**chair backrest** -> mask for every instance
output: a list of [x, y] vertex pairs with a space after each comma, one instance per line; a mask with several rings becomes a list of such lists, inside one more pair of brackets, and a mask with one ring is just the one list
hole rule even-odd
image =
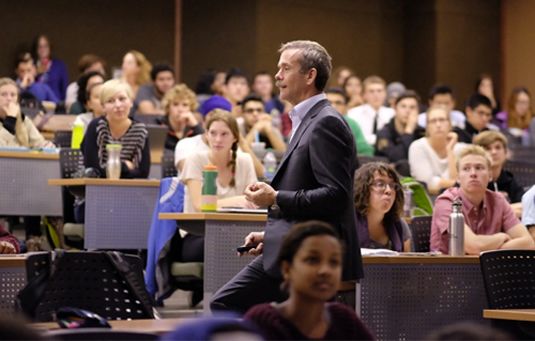
[[78, 149], [64, 148], [60, 148], [60, 174], [61, 178], [73, 178], [76, 173], [80, 170], [84, 169], [82, 152]]
[[504, 165], [504, 169], [509, 171], [513, 174], [515, 179], [518, 184], [524, 188], [529, 188], [535, 184], [535, 164], [531, 162], [522, 161], [514, 160], [508, 160]]
[[430, 238], [431, 230], [432, 216], [416, 216], [411, 219], [411, 223], [410, 225], [412, 234], [412, 238], [414, 243], [415, 248], [415, 252], [430, 252]]
[[388, 163], [390, 162], [388, 158], [387, 157], [379, 156], [372, 156], [358, 155], [358, 159], [361, 166], [366, 163], [373, 162], [381, 162]]
[[[108, 320], [119, 319], [141, 319], [154, 318], [150, 297], [146, 291], [143, 279], [143, 267], [140, 258], [136, 256], [122, 254], [122, 258], [127, 266], [130, 281], [126, 280], [111, 261], [105, 252], [65, 252], [54, 271], [44, 283], [41, 298], [34, 311], [24, 311], [30, 316], [34, 315], [36, 320], [40, 322], [52, 321], [56, 310], [61, 307], [76, 307], [96, 313]], [[28, 282], [42, 271], [49, 271], [52, 262], [48, 252], [30, 254], [27, 258], [26, 265]], [[136, 285], [134, 289], [129, 283]]]
[[178, 173], [175, 164], [174, 160], [174, 156], [170, 155], [162, 155], [161, 161], [162, 179], [168, 177], [176, 177]]
[[484, 252], [480, 254], [480, 261], [487, 298], [488, 304], [490, 309], [531, 309], [535, 308], [535, 250], [496, 250]]
[[531, 163], [535, 163], [535, 148], [534, 148], [530, 146], [517, 146], [512, 148], [511, 149], [511, 160], [529, 162]]
[[54, 140], [56, 145], [61, 148], [69, 148], [71, 147], [72, 137], [72, 130], [58, 130], [54, 132]]

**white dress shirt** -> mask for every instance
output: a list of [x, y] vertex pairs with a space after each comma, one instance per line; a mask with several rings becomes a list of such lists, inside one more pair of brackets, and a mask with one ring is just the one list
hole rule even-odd
[[[370, 104], [365, 104], [349, 110], [348, 116], [358, 123], [364, 135], [366, 140], [370, 145], [375, 146], [377, 137], [376, 136], [376, 132], [383, 128], [394, 117], [395, 113], [394, 109], [381, 106], [377, 111]], [[375, 132], [374, 131], [376, 117], [377, 115], [377, 128]]]

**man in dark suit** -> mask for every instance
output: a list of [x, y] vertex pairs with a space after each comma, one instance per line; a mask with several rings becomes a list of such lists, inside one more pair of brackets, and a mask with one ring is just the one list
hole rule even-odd
[[358, 166], [357, 153], [354, 138], [346, 121], [329, 103], [323, 90], [332, 70], [331, 58], [326, 50], [316, 42], [306, 41], [293, 41], [283, 45], [280, 50], [279, 70], [275, 77], [280, 91], [280, 98], [291, 103], [294, 107], [290, 113], [292, 121], [292, 135], [286, 152], [270, 185], [263, 183], [251, 184], [245, 191], [246, 198], [257, 205], [268, 207], [268, 217], [265, 233], [253, 232], [246, 237], [246, 245], [258, 245], [248, 253], [259, 256], [214, 295], [211, 304], [211, 310], [232, 310], [244, 312], [253, 305], [273, 301], [281, 301], [285, 298], [279, 288], [282, 278], [276, 260], [282, 239], [291, 227], [300, 221], [319, 220], [330, 223], [338, 232], [345, 243], [343, 281], [355, 281], [363, 277], [362, 264], [356, 228], [356, 220], [352, 196], [354, 173]]

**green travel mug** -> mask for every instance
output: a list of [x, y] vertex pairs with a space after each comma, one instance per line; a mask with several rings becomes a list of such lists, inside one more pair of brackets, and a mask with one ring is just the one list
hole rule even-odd
[[201, 208], [202, 212], [216, 212], [217, 208], [217, 185], [216, 183], [218, 174], [217, 167], [211, 164], [209, 164], [203, 168], [203, 174], [202, 197], [202, 203]]

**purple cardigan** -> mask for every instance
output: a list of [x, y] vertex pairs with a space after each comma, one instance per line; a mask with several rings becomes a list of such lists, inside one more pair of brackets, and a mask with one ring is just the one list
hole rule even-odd
[[[385, 226], [388, 237], [392, 244], [393, 251], [402, 252], [404, 251], [403, 238], [403, 229], [400, 221], [395, 222], [395, 223]], [[357, 213], [357, 230], [359, 238], [360, 246], [362, 248], [368, 248], [370, 244], [370, 237], [369, 233], [367, 217], [361, 215]]]

